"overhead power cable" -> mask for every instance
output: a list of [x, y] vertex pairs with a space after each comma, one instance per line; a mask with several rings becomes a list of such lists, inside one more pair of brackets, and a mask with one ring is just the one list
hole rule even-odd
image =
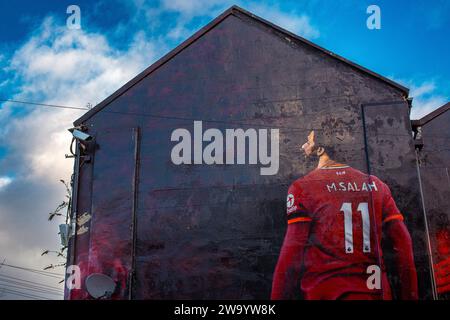
[[51, 289], [60, 290], [60, 288], [52, 286], [43, 283], [27, 280], [23, 280], [25, 279], [18, 278], [4, 274], [0, 273], [0, 282], [2, 279], [6, 279], [8, 280], [22, 282], [27, 283], [33, 285], [45, 287]]
[[10, 280], [0, 279], [0, 284], [3, 285], [9, 285], [18, 286], [29, 289], [43, 291], [54, 294], [60, 295], [62, 291], [62, 289], [57, 290], [55, 289], [51, 289], [43, 287], [31, 285], [19, 282], [14, 282], [16, 281]]
[[59, 105], [49, 104], [33, 102], [22, 101], [18, 100], [4, 99], [0, 99], [0, 102], [9, 102], [22, 104], [26, 104], [39, 106], [43, 106], [57, 108], [67, 109], [84, 110], [89, 110], [88, 108], [76, 107]]
[[64, 277], [64, 274], [56, 273], [40, 270], [24, 267], [12, 265], [4, 263], [1, 263], [0, 266], [3, 266], [17, 269], [34, 273], [39, 274], [45, 276], [57, 278]]
[[11, 284], [3, 283], [0, 285], [3, 287], [8, 287], [14, 289], [26, 290], [26, 291], [32, 293], [30, 294], [37, 293], [38, 293], [46, 295], [61, 296], [63, 295], [62, 292], [54, 292], [43, 290], [32, 288], [24, 286]]
[[17, 285], [25, 287], [39, 290], [43, 290], [51, 292], [60, 294], [62, 292], [62, 288], [53, 289], [52, 287], [47, 287], [43, 285], [35, 285], [24, 282], [13, 280], [8, 279], [0, 278], [0, 283], [4, 283], [13, 285]]
[[29, 298], [37, 300], [54, 300], [47, 297], [42, 296], [38, 295], [30, 294], [20, 291], [6, 288], [0, 287], [0, 291], [1, 290], [5, 293], [7, 293], [15, 295]]
[[[200, 121], [212, 123], [237, 125], [244, 126], [248, 126], [267, 127], [267, 124], [255, 123], [244, 123], [247, 121], [257, 121], [274, 119], [274, 117], [265, 118], [239, 119], [231, 120], [204, 119], [189, 117], [183, 117], [151, 114], [135, 112], [118, 111], [108, 110], [101, 110], [105, 113], [124, 115], [140, 116], [158, 119], [167, 120], [192, 121]], [[92, 109], [86, 108], [69, 106], [40, 103], [35, 102], [5, 99], [0, 99], [0, 102], [9, 102], [33, 105], [67, 109], [71, 109], [88, 111]], [[348, 95], [342, 95], [340, 96], [304, 98], [300, 98], [281, 100], [274, 100], [262, 101], [269, 103], [275, 101], [275, 102], [282, 101], [287, 101], [308, 100], [329, 98], [344, 97], [348, 97]], [[278, 126], [279, 129], [286, 129], [294, 131], [302, 131], [306, 132], [312, 130], [323, 130], [323, 128], [314, 128], [310, 127], [306, 128], [302, 127], [298, 127]], [[409, 135], [401, 135], [390, 133], [376, 133], [380, 135], [411, 136]], [[317, 117], [317, 113], [303, 113], [297, 116], [313, 115]], [[363, 132], [354, 130], [353, 132]], [[353, 128], [351, 125], [349, 128]]]

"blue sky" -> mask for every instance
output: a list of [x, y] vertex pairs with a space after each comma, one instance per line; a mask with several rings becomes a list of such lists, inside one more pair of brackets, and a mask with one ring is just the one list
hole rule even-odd
[[[311, 0], [257, 1], [199, 0], [167, 0], [153, 1], [139, 0], [67, 1], [63, 0], [33, 1], [16, 0], [0, 2], [0, 99], [12, 99], [81, 107], [98, 103], [130, 79], [230, 6], [236, 4], [365, 67], [397, 81], [411, 89], [410, 96], [414, 97], [412, 118], [421, 117], [450, 100], [450, 42], [448, 36], [450, 29], [450, 0], [420, 1]], [[0, 258], [6, 258], [10, 263], [38, 269], [56, 261], [53, 257], [39, 255], [45, 249], [58, 248], [57, 223], [47, 223], [47, 214], [64, 198], [64, 190], [58, 180], [70, 178], [73, 163], [65, 158], [70, 141], [70, 135], [66, 130], [84, 111], [36, 107], [0, 102]], [[73, 3], [81, 8], [81, 30], [69, 30], [66, 26], [66, 9]], [[381, 10], [381, 30], [369, 30], [366, 26], [367, 6], [377, 4]]]
[[[450, 83], [449, 78], [450, 60], [445, 58], [450, 48], [450, 42], [445, 40], [450, 29], [450, 4], [447, 0], [424, 1], [371, 1], [351, 0], [341, 1], [297, 0], [295, 1], [266, 1], [252, 2], [248, 5], [237, 3], [248, 9], [258, 9], [262, 15], [270, 10], [260, 8], [275, 8], [281, 14], [303, 16], [307, 16], [312, 27], [318, 31], [318, 35], [309, 38], [318, 44], [383, 75], [392, 77], [408, 86], [419, 86], [424, 83], [433, 83], [436, 87], [433, 94], [450, 97]], [[209, 21], [216, 14], [235, 2], [229, 1], [211, 1], [206, 11], [201, 5], [196, 13], [189, 10], [197, 10], [196, 5], [179, 5], [180, 10], [172, 10], [174, 6], [187, 1], [171, 1], [174, 5], [164, 6], [158, 1], [76, 1], [82, 12], [82, 29], [105, 35], [112, 47], [125, 51], [136, 33], [143, 32], [148, 40], [157, 38], [165, 44], [167, 50], [181, 42], [188, 33], [178, 37], [165, 36], [183, 19], [185, 30], [194, 31]], [[64, 10], [74, 1], [19, 1], [13, 3], [1, 2], [0, 10], [4, 13], [0, 22], [0, 41], [3, 54], [6, 58], [27, 41], [36, 29], [46, 17], [53, 16], [59, 24], [64, 24], [67, 15]], [[382, 19], [382, 30], [370, 30], [365, 27], [366, 9], [369, 4], [376, 4], [381, 7]], [[15, 89], [11, 87], [1, 92], [8, 97]], [[187, 18], [181, 18], [187, 11]]]

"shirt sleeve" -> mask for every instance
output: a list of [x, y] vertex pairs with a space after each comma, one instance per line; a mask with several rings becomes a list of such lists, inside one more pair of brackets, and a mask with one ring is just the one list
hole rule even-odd
[[312, 220], [305, 206], [306, 196], [300, 185], [295, 183], [290, 186], [288, 190], [287, 201], [287, 223], [289, 224], [303, 222], [309, 222]]
[[383, 183], [384, 194], [383, 195], [383, 212], [382, 210], [383, 218], [383, 223], [385, 223], [392, 220], [403, 220], [403, 216], [397, 206], [392, 196], [391, 192], [389, 188], [386, 184]]

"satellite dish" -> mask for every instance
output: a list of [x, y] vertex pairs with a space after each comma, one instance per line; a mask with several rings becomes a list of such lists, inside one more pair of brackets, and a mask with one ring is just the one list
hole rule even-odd
[[86, 288], [89, 294], [95, 299], [108, 298], [114, 293], [116, 286], [115, 281], [110, 277], [106, 275], [98, 273], [93, 273], [88, 276], [85, 281]]

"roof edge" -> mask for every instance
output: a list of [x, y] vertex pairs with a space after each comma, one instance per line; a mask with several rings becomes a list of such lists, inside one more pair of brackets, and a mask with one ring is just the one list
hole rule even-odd
[[418, 126], [422, 126], [431, 121], [445, 112], [449, 110], [450, 110], [450, 102], [448, 102], [445, 104], [433, 111], [423, 117], [419, 119], [411, 120], [412, 125], [417, 127]]
[[306, 44], [354, 68], [372, 76], [394, 87], [402, 92], [406, 98], [409, 94], [409, 89], [379, 74], [349, 60], [326, 49], [312, 42], [266, 20], [238, 6], [233, 5], [196, 32], [191, 36], [148, 67], [94, 107], [72, 123], [77, 126], [88, 120], [94, 115], [123, 94], [136, 84], [170, 60], [175, 56], [211, 30], [218, 24], [230, 15], [237, 12], [245, 15], [290, 37], [296, 40]]
[[127, 91], [136, 84], [170, 60], [175, 56], [197, 40], [204, 35], [228, 16], [234, 12], [232, 11], [238, 8], [236, 6], [232, 6], [199, 30], [187, 39], [166, 54], [141, 72], [136, 76], [130, 80], [121, 87], [90, 110], [72, 123], [77, 126], [83, 123]]
[[242, 13], [258, 21], [275, 29], [280, 32], [285, 34], [310, 46], [336, 59], [364, 72], [381, 80], [389, 84], [404, 93], [407, 98], [409, 94], [409, 89], [406, 87], [388, 78], [383, 76], [360, 65], [343, 57], [308, 40], [285, 29], [265, 19], [255, 15], [248, 11], [237, 6], [233, 6], [237, 11]]

